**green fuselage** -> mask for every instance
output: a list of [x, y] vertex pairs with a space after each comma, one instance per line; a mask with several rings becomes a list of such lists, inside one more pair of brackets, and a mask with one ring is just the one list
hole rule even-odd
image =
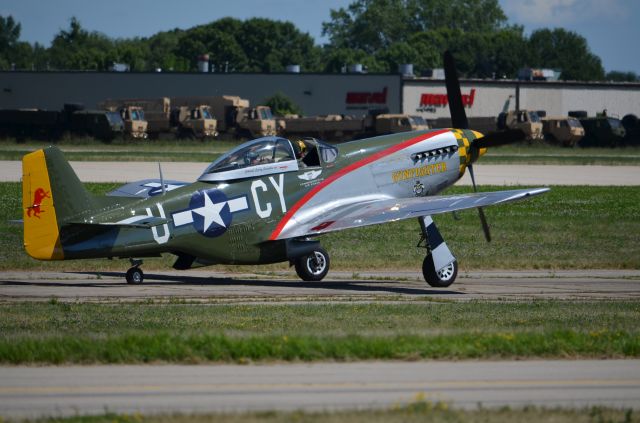
[[[322, 160], [311, 166], [302, 165], [297, 171], [275, 172], [247, 178], [211, 182], [199, 181], [165, 193], [142, 199], [119, 197], [111, 197], [100, 210], [87, 211], [83, 218], [87, 225], [61, 226], [60, 238], [66, 259], [109, 257], [144, 257], [167, 253], [197, 259], [204, 264], [257, 264], [285, 261], [291, 259], [289, 240], [277, 238], [288, 219], [294, 219], [309, 198], [320, 193], [328, 199], [339, 199], [353, 195], [340, 188], [336, 181], [348, 182], [350, 189], [356, 190], [362, 184], [363, 195], [386, 195], [394, 198], [404, 196], [433, 195], [455, 182], [464, 173], [464, 164], [470, 160], [457, 152], [441, 159], [435, 158], [429, 166], [411, 159], [404, 150], [421, 146], [423, 151], [428, 140], [418, 143], [410, 141], [426, 134], [446, 134], [446, 141], [465, 146], [446, 129], [389, 135], [346, 143], [338, 146], [339, 154], [329, 163]], [[154, 224], [134, 226], [126, 223], [142, 216], [152, 216], [158, 219]], [[426, 192], [415, 192], [416, 182], [426, 186]], [[471, 131], [463, 131], [466, 137], [473, 139], [474, 135]], [[374, 184], [367, 179], [383, 181]]]

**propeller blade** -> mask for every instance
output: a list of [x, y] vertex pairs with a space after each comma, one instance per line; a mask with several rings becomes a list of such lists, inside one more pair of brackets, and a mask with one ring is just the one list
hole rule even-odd
[[480, 138], [475, 139], [472, 145], [476, 148], [487, 148], [510, 144], [526, 139], [526, 135], [521, 129], [509, 129], [509, 130], [493, 132], [487, 134]]
[[469, 123], [464, 109], [460, 87], [454, 59], [452, 55], [448, 50], [444, 54], [444, 61], [445, 81], [446, 85], [449, 108], [451, 116], [452, 127], [458, 129], [469, 129]]
[[[486, 217], [482, 208], [478, 207], [478, 211], [484, 235], [487, 242], [491, 242], [491, 236], [489, 226]], [[475, 182], [475, 178], [473, 170], [473, 166], [470, 164], [468, 167], [470, 176], [472, 180], [472, 184], [474, 192], [477, 192], [477, 187]]]
[[477, 192], [477, 190], [474, 173], [473, 171], [473, 167], [470, 163], [467, 167], [469, 171], [470, 176], [472, 180], [472, 184], [474, 192]]
[[[451, 117], [452, 127], [458, 129], [469, 129], [469, 125], [462, 99], [461, 90], [453, 56], [448, 50], [444, 54], [444, 63], [445, 79], [448, 101]], [[516, 130], [503, 133], [493, 133], [481, 138], [474, 140], [472, 145], [477, 149], [492, 146], [507, 144], [523, 139], [526, 135], [520, 130]], [[492, 241], [489, 227], [483, 209], [479, 207], [478, 211], [485, 238], [488, 242]], [[472, 182], [474, 192], [478, 192], [477, 191], [473, 167], [470, 163], [468, 167]]]

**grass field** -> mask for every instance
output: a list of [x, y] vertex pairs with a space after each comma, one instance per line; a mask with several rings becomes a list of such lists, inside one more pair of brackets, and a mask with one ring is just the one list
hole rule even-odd
[[575, 410], [528, 407], [521, 409], [513, 409], [506, 407], [498, 409], [481, 408], [471, 411], [450, 409], [446, 403], [429, 401], [418, 398], [406, 406], [399, 406], [389, 410], [322, 412], [262, 412], [227, 414], [178, 415], [165, 415], [115, 414], [109, 413], [99, 416], [81, 416], [65, 418], [46, 418], [27, 421], [35, 423], [145, 423], [149, 422], [166, 423], [216, 423], [220, 422], [231, 423], [281, 423], [285, 422], [308, 423], [410, 423], [416, 422], [441, 423], [511, 423], [515, 422], [526, 423], [551, 422], [556, 423], [632, 423], [640, 421], [640, 414], [631, 410], [620, 410], [596, 407]]
[[[56, 143], [62, 150], [68, 160], [79, 161], [176, 161], [211, 162], [221, 154], [238, 145], [241, 141], [179, 141], [173, 140], [124, 142], [120, 141], [106, 144], [98, 141], [86, 140], [67, 140]], [[481, 163], [488, 164], [557, 164], [580, 165], [640, 165], [640, 147], [610, 148], [565, 148], [547, 145], [526, 145], [522, 144], [490, 149], [486, 155], [482, 157]], [[11, 140], [0, 140], [0, 160], [21, 160], [23, 155], [40, 148], [46, 147], [52, 143], [31, 141], [24, 143], [17, 143]]]
[[[205, 162], [211, 162], [221, 154], [238, 145], [239, 141], [225, 141], [215, 140], [203, 142], [199, 141], [171, 141], [167, 140], [155, 141], [148, 140], [140, 141], [115, 141], [111, 143], [105, 143], [89, 140], [68, 140], [55, 143], [64, 153], [67, 160], [78, 161], [178, 161]], [[51, 143], [31, 141], [23, 143], [18, 143], [11, 141], [5, 140], [0, 142], [0, 160], [21, 160], [23, 155], [38, 149], [51, 145]]]
[[0, 304], [0, 363], [10, 364], [69, 363], [129, 363], [170, 362], [181, 363], [232, 362], [239, 363], [272, 361], [461, 359], [532, 358], [603, 358], [640, 356], [639, 302], [616, 301], [572, 302], [559, 301], [438, 303], [410, 304], [293, 304], [219, 305], [155, 303], [115, 304], [62, 303], [52, 300], [47, 302]]
[[[549, 193], [521, 202], [487, 208], [485, 212], [492, 227], [493, 242], [485, 243], [475, 209], [461, 212], [457, 221], [452, 214], [434, 216], [435, 220], [450, 248], [458, 258], [462, 270], [487, 269], [589, 269], [593, 268], [640, 269], [640, 190], [636, 187], [553, 187]], [[388, 269], [419, 270], [425, 250], [415, 247], [420, 236], [417, 222], [409, 220], [330, 234], [319, 238], [332, 257], [332, 269], [360, 271], [372, 269]], [[21, 188], [19, 183], [0, 183], [0, 270], [16, 269], [93, 271], [98, 270], [125, 270], [129, 264], [122, 260], [94, 260], [55, 262], [39, 262], [28, 257], [22, 247], [22, 226], [9, 224], [9, 220], [21, 218]], [[145, 269], [169, 269], [175, 257], [168, 255], [164, 258], [145, 260]], [[250, 271], [288, 269], [286, 264], [258, 267], [217, 267]], [[116, 184], [86, 184], [93, 193], [103, 193], [116, 187]], [[469, 188], [453, 187], [447, 193], [469, 192]], [[485, 186], [482, 190], [499, 190], [505, 188]]]

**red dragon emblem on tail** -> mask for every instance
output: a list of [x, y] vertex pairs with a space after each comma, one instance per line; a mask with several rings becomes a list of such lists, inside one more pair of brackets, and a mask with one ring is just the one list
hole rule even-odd
[[40, 213], [43, 212], [40, 207], [43, 199], [47, 198], [51, 198], [48, 191], [46, 191], [42, 188], [37, 188], [34, 194], [34, 198], [33, 205], [28, 207], [27, 214], [28, 217], [31, 217], [33, 212], [33, 216], [40, 219]]

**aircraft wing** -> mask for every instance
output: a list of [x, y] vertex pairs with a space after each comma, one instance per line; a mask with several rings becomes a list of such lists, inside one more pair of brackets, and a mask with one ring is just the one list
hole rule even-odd
[[318, 215], [307, 215], [305, 219], [297, 222], [294, 215], [287, 223], [276, 239], [283, 239], [314, 235], [346, 229], [378, 224], [413, 218], [505, 203], [522, 199], [549, 191], [549, 188], [534, 188], [532, 189], [509, 190], [503, 191], [475, 193], [456, 195], [419, 197], [404, 199], [390, 199], [374, 200], [366, 202], [356, 202], [337, 206]]

